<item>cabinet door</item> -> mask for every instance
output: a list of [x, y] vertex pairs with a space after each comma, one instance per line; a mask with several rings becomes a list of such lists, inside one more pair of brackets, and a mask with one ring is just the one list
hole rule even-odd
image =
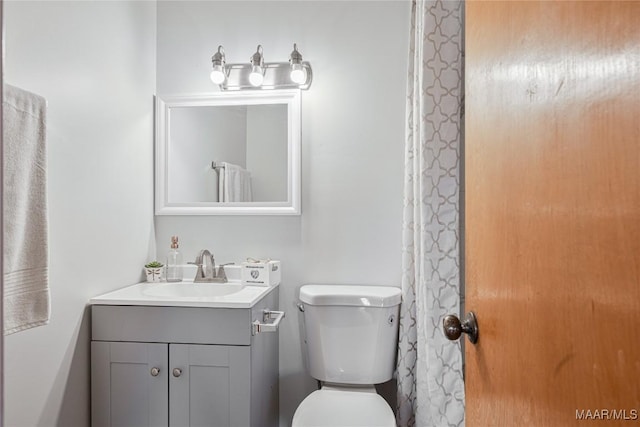
[[229, 346], [170, 344], [170, 373], [170, 426], [175, 427], [227, 427], [250, 426], [250, 346]]
[[141, 427], [145, 426], [154, 427], [168, 426], [168, 344], [158, 344], [122, 342], [103, 342], [93, 341], [91, 345], [92, 375], [92, 427]]

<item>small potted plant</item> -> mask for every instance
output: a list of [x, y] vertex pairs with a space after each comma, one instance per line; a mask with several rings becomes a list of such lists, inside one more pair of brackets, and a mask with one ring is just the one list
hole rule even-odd
[[162, 272], [164, 265], [156, 260], [145, 265], [145, 270], [147, 282], [155, 283], [160, 282], [162, 276]]

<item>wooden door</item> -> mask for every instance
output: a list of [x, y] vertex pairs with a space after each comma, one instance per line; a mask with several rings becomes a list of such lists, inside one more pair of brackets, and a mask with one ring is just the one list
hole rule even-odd
[[640, 403], [640, 2], [470, 2], [466, 3], [466, 308], [477, 312], [480, 329], [479, 344], [466, 346], [466, 426], [564, 426], [585, 423], [579, 418], [599, 420], [638, 420]]
[[92, 427], [145, 427], [157, 427], [168, 426], [169, 417], [168, 396], [168, 344], [120, 342], [104, 342], [92, 341], [91, 346], [91, 374]]
[[[201, 427], [205, 426], [220, 427], [250, 426], [250, 346], [193, 345], [185, 344], [171, 344], [169, 352], [172, 374], [170, 378], [170, 427]], [[176, 369], [181, 370], [177, 376], [172, 373]]]

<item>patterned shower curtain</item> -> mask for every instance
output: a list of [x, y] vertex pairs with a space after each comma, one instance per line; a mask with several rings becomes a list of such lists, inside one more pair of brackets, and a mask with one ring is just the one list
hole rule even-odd
[[413, 0], [408, 82], [403, 234], [403, 274], [402, 281], [403, 301], [401, 309], [397, 373], [398, 391], [397, 426], [464, 426], [464, 388], [460, 342], [449, 342], [442, 333], [442, 319], [447, 314], [460, 312], [460, 237], [459, 222], [460, 152], [462, 137], [463, 93], [463, 2], [444, 0], [429, 1]]

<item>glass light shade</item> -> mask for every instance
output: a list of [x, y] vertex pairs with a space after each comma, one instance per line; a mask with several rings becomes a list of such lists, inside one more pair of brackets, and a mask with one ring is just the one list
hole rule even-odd
[[254, 65], [251, 72], [249, 76], [249, 81], [252, 86], [257, 87], [261, 86], [263, 82], [264, 78], [262, 67], [255, 65]]
[[304, 69], [301, 64], [293, 64], [291, 67], [290, 77], [293, 82], [297, 84], [303, 84], [306, 80], [306, 75]]
[[225, 81], [226, 75], [225, 75], [223, 66], [219, 65], [215, 65], [214, 67], [213, 65], [213, 70], [210, 75], [210, 78], [213, 83], [216, 84], [220, 85], [221, 84]]

